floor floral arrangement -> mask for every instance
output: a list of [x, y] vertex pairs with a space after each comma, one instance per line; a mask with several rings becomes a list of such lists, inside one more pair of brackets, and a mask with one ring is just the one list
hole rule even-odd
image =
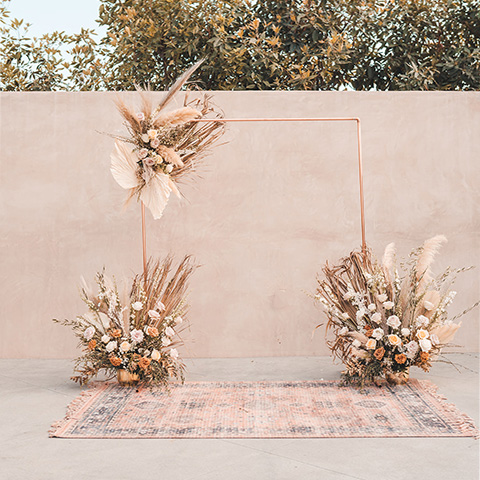
[[172, 274], [172, 258], [168, 257], [162, 262], [149, 262], [146, 281], [143, 274], [134, 278], [129, 292], [119, 293], [115, 280], [106, 276], [104, 272], [97, 273], [96, 280], [98, 291], [94, 292], [85, 284], [82, 290], [82, 298], [88, 308], [88, 313], [78, 316], [73, 320], [54, 321], [72, 328], [79, 341], [79, 345], [84, 353], [76, 359], [73, 380], [83, 385], [103, 371], [112, 377], [116, 375], [122, 384], [136, 383], [136, 381], [154, 385], [167, 385], [171, 378], [183, 379], [184, 365], [176, 348], [182, 344], [181, 333], [187, 325], [186, 318], [188, 307], [185, 297], [189, 279], [195, 268], [189, 256], [185, 257]]
[[448, 269], [438, 277], [433, 277], [430, 267], [440, 247], [447, 239], [440, 235], [427, 240], [423, 245], [412, 252], [401, 276], [396, 265], [396, 252], [394, 243], [387, 246], [380, 263], [368, 248], [365, 253], [353, 252], [336, 266], [325, 265], [323, 269], [324, 279], [319, 278], [315, 299], [323, 304], [328, 320], [326, 333], [333, 332], [333, 339], [326, 339], [333, 356], [339, 358], [345, 365], [344, 378], [347, 383], [364, 385], [369, 382], [386, 381], [397, 385], [408, 381], [410, 367], [415, 366], [428, 371], [445, 346], [450, 343], [461, 324], [454, 321], [471, 309], [450, 319], [447, 310], [457, 293], [451, 289], [455, 275], [468, 269], [464, 268], [456, 270]]

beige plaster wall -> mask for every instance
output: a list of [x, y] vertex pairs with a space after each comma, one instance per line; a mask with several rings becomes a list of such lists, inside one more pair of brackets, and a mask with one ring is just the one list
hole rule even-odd
[[[172, 199], [162, 219], [155, 222], [148, 213], [148, 252], [156, 256], [193, 254], [201, 265], [191, 282], [191, 328], [185, 355], [198, 357], [309, 355], [327, 354], [321, 329], [312, 340], [312, 329], [325, 319], [306, 294], [315, 290], [315, 276], [326, 260], [333, 262], [360, 244], [355, 124], [269, 124], [230, 124], [226, 138], [229, 144], [216, 148], [202, 171], [202, 179], [182, 186], [186, 200]], [[108, 272], [122, 278], [141, 271], [140, 207], [135, 204], [125, 211], [120, 209], [126, 193], [114, 182], [108, 169], [113, 140], [96, 131], [122, 132], [121, 122], [113, 103], [116, 93], [1, 93], [1, 304], [0, 357], [62, 358], [76, 356], [76, 341], [69, 330], [51, 322], [51, 317], [70, 318], [85, 311], [77, 291], [80, 275], [90, 280], [104, 264]], [[443, 233], [450, 238], [436, 264], [437, 273], [447, 266], [479, 265], [480, 93], [288, 92], [217, 92], [214, 99], [228, 117], [291, 116], [359, 116], [362, 122], [368, 244], [381, 255], [386, 244], [395, 240], [402, 256], [434, 234]], [[479, 298], [479, 268], [460, 277], [455, 285], [459, 293], [451, 311], [460, 312]], [[465, 351], [478, 351], [479, 310], [467, 315], [456, 339]], [[136, 101], [136, 94], [123, 94], [130, 101]]]

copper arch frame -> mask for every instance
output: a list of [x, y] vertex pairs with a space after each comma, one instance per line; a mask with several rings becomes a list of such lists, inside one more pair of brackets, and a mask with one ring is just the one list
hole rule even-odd
[[[360, 119], [355, 117], [322, 118], [228, 118], [210, 119], [204, 118], [193, 120], [193, 122], [211, 122], [213, 121], [222, 123], [239, 122], [356, 122], [357, 140], [357, 153], [359, 182], [360, 204], [361, 224], [362, 246], [362, 252], [364, 259], [366, 254], [365, 216], [363, 179], [363, 169], [361, 145], [361, 126]], [[146, 282], [147, 268], [146, 237], [145, 210], [145, 206], [143, 202], [141, 203], [142, 215], [142, 235], [143, 259], [144, 277]]]

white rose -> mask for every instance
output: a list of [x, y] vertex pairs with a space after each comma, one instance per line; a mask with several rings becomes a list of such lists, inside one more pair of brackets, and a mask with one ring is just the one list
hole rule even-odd
[[428, 311], [429, 311], [433, 310], [435, 306], [434, 305], [434, 304], [428, 301], [424, 301], [424, 308]]
[[343, 299], [347, 301], [351, 299], [354, 295], [350, 292], [347, 291], [343, 296]]
[[140, 330], [135, 329], [131, 331], [130, 335], [133, 342], [138, 343], [142, 342], [144, 338], [144, 335], [142, 331]]
[[110, 341], [111, 340], [109, 336], [107, 335], [103, 335], [101, 339], [102, 342], [106, 344], [108, 344]]
[[158, 138], [157, 138], [150, 140], [150, 144], [153, 148], [157, 148], [160, 144], [160, 142]]
[[357, 348], [361, 346], [361, 342], [357, 339], [355, 339], [352, 343], [353, 346]]
[[429, 324], [429, 320], [426, 316], [422, 315], [421, 315], [417, 317], [416, 321], [416, 325], [419, 326], [426, 326]]
[[165, 167], [165, 171], [168, 173], [171, 173], [173, 169], [173, 165], [169, 164]]
[[401, 334], [404, 336], [406, 336], [410, 335], [410, 329], [406, 328], [402, 328], [401, 330]]
[[147, 134], [143, 134], [142, 133], [141, 138], [144, 143], [148, 143], [149, 141], [150, 140], [148, 135]]
[[372, 303], [368, 305], [368, 309], [370, 312], [374, 312], [376, 309], [376, 305], [373, 303]]
[[177, 350], [174, 348], [173, 347], [170, 351], [170, 355], [173, 359], [177, 359], [179, 355]]
[[357, 321], [362, 319], [366, 313], [366, 312], [363, 308], [359, 310], [356, 313], [356, 317]]
[[140, 121], [144, 121], [145, 120], [145, 116], [143, 112], [138, 112], [136, 115], [138, 120]]
[[159, 351], [155, 349], [154, 349], [151, 354], [151, 358], [156, 361], [158, 361], [160, 359], [161, 355]]
[[382, 318], [382, 316], [380, 312], [377, 312], [372, 315], [371, 320], [376, 323], [380, 323]]
[[163, 337], [162, 340], [162, 346], [166, 346], [165, 347], [171, 344], [171, 342], [170, 338], [166, 337]]
[[388, 325], [393, 328], [396, 329], [399, 327], [401, 323], [400, 320], [397, 315], [393, 315], [389, 317], [388, 318], [386, 322], [387, 324]]
[[130, 351], [131, 345], [129, 342], [125, 341], [120, 344], [120, 349], [124, 352]]
[[166, 327], [165, 330], [165, 335], [167, 335], [169, 337], [173, 337], [175, 335], [175, 331], [170, 327]]
[[419, 341], [420, 348], [421, 348], [423, 352], [427, 352], [431, 350], [432, 346], [432, 344], [430, 340], [428, 339], [423, 339]]
[[148, 312], [148, 316], [152, 319], [159, 320], [161, 316], [157, 311], [153, 310], [149, 310]]
[[107, 352], [111, 352], [117, 349], [117, 341], [110, 341], [106, 346], [105, 348]]
[[91, 326], [85, 330], [83, 335], [86, 340], [88, 341], [92, 339], [94, 335], [96, 330], [95, 327]]
[[375, 328], [372, 333], [372, 337], [376, 339], [376, 340], [380, 340], [382, 338], [384, 334], [384, 330], [381, 328]]
[[136, 302], [134, 302], [131, 306], [134, 310], [138, 311], [142, 310], [143, 306], [142, 302], [138, 301]]
[[389, 310], [393, 308], [394, 306], [394, 302], [390, 301], [385, 301], [387, 302], [383, 302], [383, 305], [385, 309]]
[[138, 151], [138, 156], [141, 160], [142, 159], [146, 157], [147, 157], [148, 153], [149, 153], [147, 149], [145, 148], [143, 148]]
[[342, 336], [349, 332], [347, 331], [349, 330], [348, 327], [345, 326], [339, 330], [338, 335], [341, 335]]
[[413, 359], [418, 351], [419, 347], [417, 343], [417, 342], [413, 341], [413, 340], [411, 341], [405, 345], [407, 351], [406, 356], [411, 359]]
[[439, 338], [436, 334], [431, 334], [429, 338], [430, 338], [432, 345], [435, 346], [439, 344], [440, 343]]
[[366, 348], [369, 350], [374, 350], [376, 348], [376, 344], [377, 344], [376, 340], [372, 338], [371, 338], [367, 341], [366, 346]]
[[377, 297], [378, 301], [382, 303], [387, 301], [388, 300], [388, 296], [385, 294], [378, 294]]

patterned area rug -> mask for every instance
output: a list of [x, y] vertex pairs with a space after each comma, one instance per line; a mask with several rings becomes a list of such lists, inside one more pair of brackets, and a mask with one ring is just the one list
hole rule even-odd
[[376, 437], [466, 437], [479, 435], [473, 421], [435, 393], [436, 387], [429, 382], [411, 379], [407, 385], [396, 387], [369, 387], [362, 391], [349, 387], [340, 387], [337, 382], [317, 381], [285, 382], [196, 382], [172, 385], [170, 393], [159, 389], [121, 387], [115, 383], [95, 383], [70, 405], [66, 418], [53, 426], [50, 437], [73, 438], [277, 438]]

